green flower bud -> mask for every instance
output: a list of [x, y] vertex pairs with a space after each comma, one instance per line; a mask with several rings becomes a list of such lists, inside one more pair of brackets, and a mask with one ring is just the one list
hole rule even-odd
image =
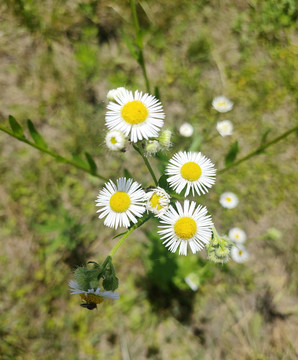
[[158, 141], [156, 140], [151, 140], [147, 142], [145, 146], [145, 151], [147, 155], [154, 155], [160, 150], [160, 146]]
[[103, 286], [105, 290], [109, 291], [113, 291], [117, 289], [119, 284], [119, 280], [118, 279], [115, 275], [111, 274], [111, 275], [105, 277], [105, 278], [102, 283]]
[[169, 146], [170, 148], [172, 144], [171, 141], [172, 132], [170, 130], [166, 129], [166, 130], [161, 131], [159, 136], [158, 139], [159, 142], [161, 147], [165, 150], [169, 149]]

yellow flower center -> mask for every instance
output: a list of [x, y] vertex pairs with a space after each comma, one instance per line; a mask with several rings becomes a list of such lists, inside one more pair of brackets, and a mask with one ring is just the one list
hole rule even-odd
[[235, 236], [238, 240], [239, 236], [237, 233]]
[[110, 199], [110, 206], [112, 210], [119, 213], [124, 212], [128, 209], [131, 203], [129, 195], [127, 193], [119, 191], [112, 195]]
[[194, 162], [187, 162], [182, 166], [180, 171], [183, 178], [190, 181], [194, 181], [199, 179], [202, 173], [201, 167], [196, 163]]
[[191, 218], [189, 217], [181, 217], [175, 224], [174, 226], [174, 230], [177, 236], [182, 239], [186, 240], [191, 238], [195, 235], [197, 228], [196, 222]]
[[157, 209], [158, 211], [162, 209], [164, 206], [161, 205], [159, 200], [160, 200], [162, 196], [155, 194], [154, 193], [150, 199], [150, 203], [152, 207]]
[[239, 251], [239, 255], [242, 255], [242, 251], [240, 249]]
[[231, 202], [232, 200], [230, 197], [226, 197], [226, 201]]
[[104, 300], [104, 298], [96, 295], [94, 294], [90, 294], [84, 295], [86, 294], [80, 294], [80, 296], [82, 299], [88, 303], [92, 303], [99, 304], [103, 302]]
[[128, 123], [132, 125], [141, 123], [145, 121], [148, 115], [148, 111], [144, 104], [142, 102], [138, 100], [134, 100], [134, 101], [129, 102], [122, 107], [121, 113], [124, 120]]
[[115, 137], [112, 137], [110, 141], [111, 141], [112, 144], [116, 144], [117, 142]]
[[226, 104], [226, 102], [225, 101], [221, 101], [216, 104], [219, 106], [225, 106]]

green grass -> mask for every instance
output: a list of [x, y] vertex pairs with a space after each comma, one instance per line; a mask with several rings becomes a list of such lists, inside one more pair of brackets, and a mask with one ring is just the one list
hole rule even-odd
[[[297, 210], [295, 148], [295, 134], [269, 148], [265, 152], [219, 176], [215, 185], [207, 195], [196, 200], [207, 206], [220, 233], [227, 233], [232, 226], [242, 227], [247, 233], [250, 259], [244, 266], [232, 262], [222, 266], [206, 263], [205, 254], [181, 259], [165, 250], [158, 241], [155, 222], [148, 223], [144, 231], [138, 230], [129, 237], [113, 260], [120, 282], [121, 299], [117, 302], [105, 303], [94, 312], [79, 308], [80, 298], [69, 295], [68, 284], [74, 269], [89, 260], [103, 261], [117, 240], [111, 240], [115, 233], [97, 219], [94, 201], [103, 182], [69, 165], [61, 163], [0, 132], [0, 202], [1, 272], [0, 359], [123, 359], [177, 359], [295, 359], [297, 319], [297, 265], [295, 261], [297, 229], [294, 215]], [[297, 78], [294, 33], [297, 16], [295, 1], [163, 1], [153, 1], [140, 3], [137, 9], [143, 33], [145, 59], [151, 87], [158, 86], [166, 113], [166, 125], [174, 130], [175, 143], [168, 155], [191, 146], [189, 139], [179, 137], [177, 128], [186, 120], [192, 123], [197, 133], [214, 139], [198, 145], [200, 150], [214, 161], [218, 170], [224, 166], [223, 160], [235, 140], [239, 143], [239, 158], [259, 146], [263, 134], [269, 129], [268, 141], [296, 125]], [[1, 125], [8, 125], [7, 118], [11, 113], [23, 126], [29, 117], [51, 148], [69, 159], [75, 153], [83, 157], [86, 151], [94, 157], [100, 174], [115, 178], [126, 169], [147, 187], [152, 181], [140, 159], [131, 149], [125, 154], [109, 154], [103, 145], [106, 92], [110, 89], [119, 86], [146, 91], [141, 69], [128, 50], [120, 31], [133, 40], [134, 31], [128, 2], [106, 1], [44, 1], [14, 0], [1, 3], [2, 20], [0, 24], [1, 90], [0, 105]], [[235, 103], [233, 111], [219, 115], [211, 109], [212, 98], [221, 94], [228, 96]], [[229, 211], [220, 207], [218, 201], [220, 194], [227, 189], [238, 194], [240, 201], [238, 208]], [[227, 118], [233, 121], [235, 132], [230, 138], [216, 137], [215, 123]], [[198, 272], [200, 286], [196, 294], [188, 289], [183, 279], [187, 272]], [[275, 240], [266, 233], [272, 226], [281, 232], [281, 238]], [[153, 158], [149, 160], [158, 172], [158, 161]]]

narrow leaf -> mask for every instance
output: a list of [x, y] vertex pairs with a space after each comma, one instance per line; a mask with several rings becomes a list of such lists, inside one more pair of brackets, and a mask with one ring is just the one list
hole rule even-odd
[[88, 168], [88, 163], [86, 162], [81, 158], [77, 155], [76, 154], [72, 154], [72, 157], [73, 159], [78, 165]]
[[90, 170], [92, 174], [96, 174], [97, 172], [97, 166], [95, 162], [91, 156], [88, 152], [85, 152], [85, 155], [87, 159], [90, 169]]
[[41, 135], [39, 134], [31, 120], [27, 120], [27, 124], [28, 128], [33, 140], [34, 140], [35, 144], [43, 148], [47, 148], [47, 145], [45, 141]]
[[126, 35], [123, 31], [121, 31], [121, 35], [123, 39], [126, 44], [128, 49], [133, 57], [137, 60], [139, 59], [139, 54], [134, 44], [133, 43]]
[[155, 86], [154, 90], [154, 94], [157, 99], [160, 100], [161, 100], [159, 88], [156, 86]]
[[127, 233], [125, 232], [121, 232], [123, 233], [120, 233], [114, 236], [112, 239], [115, 239]]
[[229, 151], [225, 157], [225, 164], [226, 166], [229, 165], [234, 162], [239, 151], [238, 142], [239, 141], [235, 141], [232, 145]]
[[125, 168], [124, 171], [124, 177], [128, 179], [131, 178], [132, 178], [132, 176], [130, 172], [128, 172], [130, 171]]
[[162, 187], [164, 190], [168, 190], [169, 186], [167, 179], [167, 176], [166, 175], [162, 175], [158, 181], [158, 186]]
[[268, 134], [270, 133], [271, 129], [267, 129], [269, 130], [266, 130], [263, 134], [261, 139], [260, 146], [263, 146], [265, 143], [267, 139]]
[[194, 138], [189, 148], [189, 151], [195, 151], [199, 150], [199, 146], [200, 148], [202, 138], [200, 134], [197, 134]]
[[12, 115], [9, 115], [9, 120], [10, 126], [14, 134], [19, 137], [25, 137], [24, 134], [22, 126], [20, 125]]

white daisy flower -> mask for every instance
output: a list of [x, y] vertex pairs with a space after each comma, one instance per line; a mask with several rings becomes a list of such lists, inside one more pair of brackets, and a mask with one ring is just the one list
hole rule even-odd
[[234, 193], [230, 192], [223, 192], [225, 193], [221, 194], [220, 199], [219, 201], [221, 205], [225, 208], [231, 209], [235, 208], [238, 204], [239, 202], [238, 198]]
[[172, 188], [179, 194], [186, 187], [185, 197], [188, 195], [191, 188], [193, 196], [195, 192], [199, 195], [207, 193], [215, 182], [216, 171], [213, 163], [199, 152], [177, 152], [170, 160], [165, 172], [169, 177], [167, 180]]
[[127, 90], [123, 87], [118, 87], [118, 88], [110, 90], [107, 95], [107, 99], [110, 101], [115, 101], [115, 97], [119, 95], [122, 91]]
[[146, 208], [153, 213], [158, 217], [159, 217], [164, 214], [167, 210], [169, 206], [170, 202], [170, 197], [164, 189], [160, 187], [157, 187], [146, 193], [146, 200], [147, 198]]
[[229, 235], [229, 239], [234, 242], [238, 244], [239, 243], [244, 243], [246, 240], [246, 233], [241, 229], [236, 227], [231, 229], [230, 228]]
[[224, 96], [217, 96], [219, 97], [215, 97], [212, 102], [212, 107], [219, 112], [224, 113], [229, 111], [232, 110], [233, 106], [233, 102], [232, 102], [227, 98]]
[[160, 223], [166, 225], [159, 225], [159, 230], [158, 232], [163, 240], [163, 244], [172, 252], [176, 252], [179, 246], [179, 255], [187, 255], [187, 246], [189, 245], [192, 252], [195, 253], [203, 249], [203, 248], [210, 240], [212, 231], [211, 228], [213, 224], [210, 215], [207, 215], [207, 209], [199, 204], [196, 208], [196, 203], [192, 201], [191, 204], [188, 200], [184, 200], [184, 209], [179, 202], [176, 202], [176, 210], [170, 205], [166, 213], [160, 217]]
[[222, 120], [224, 121], [217, 122], [217, 124], [216, 128], [220, 135], [223, 137], [227, 136], [232, 135], [233, 131], [233, 125], [231, 121], [229, 120]]
[[184, 123], [180, 126], [179, 131], [180, 135], [185, 136], [183, 137], [188, 137], [192, 136], [194, 131], [193, 126], [189, 123], [185, 122], [187, 123]]
[[200, 283], [200, 279], [198, 275], [194, 272], [187, 275], [184, 280], [186, 280], [185, 281], [191, 289], [193, 291], [197, 291], [199, 287]]
[[97, 212], [100, 219], [106, 217], [104, 224], [109, 227], [117, 228], [122, 226], [128, 228], [131, 220], [134, 224], [138, 221], [136, 217], [141, 217], [146, 210], [144, 202], [145, 197], [145, 193], [137, 182], [133, 182], [133, 179], [119, 178], [116, 185], [110, 180], [100, 192], [96, 200], [96, 206], [102, 207]]
[[121, 297], [120, 296], [118, 292], [106, 291], [100, 291], [100, 288], [93, 289], [89, 289], [86, 291], [82, 290], [79, 286], [77, 282], [76, 282], [72, 280], [69, 283], [70, 291], [72, 295], [77, 294], [79, 294], [82, 299], [83, 300], [87, 303], [90, 303], [99, 304], [105, 300], [103, 299], [112, 299], [117, 300]]
[[126, 137], [130, 136], [130, 140], [133, 142], [158, 136], [158, 132], [163, 125], [165, 116], [161, 102], [153, 96], [149, 94], [140, 92], [138, 90], [134, 93], [125, 89], [115, 95], [115, 102], [109, 102], [107, 108], [108, 110], [106, 114], [106, 124], [109, 129], [116, 129], [122, 131]]
[[238, 263], [243, 263], [247, 261], [249, 257], [249, 253], [245, 247], [241, 244], [237, 244], [237, 246], [234, 246], [232, 247], [230, 255], [232, 259], [233, 260]]
[[108, 148], [113, 151], [120, 151], [125, 148], [126, 139], [124, 135], [121, 131], [117, 130], [111, 130], [106, 134], [105, 141]]

